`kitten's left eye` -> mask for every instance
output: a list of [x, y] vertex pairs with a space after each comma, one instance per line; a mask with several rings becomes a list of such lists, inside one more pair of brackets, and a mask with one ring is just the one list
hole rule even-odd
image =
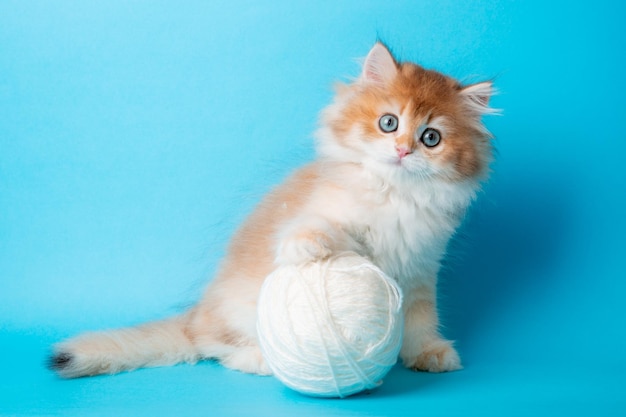
[[399, 124], [398, 119], [395, 115], [390, 114], [386, 114], [381, 116], [379, 120], [379, 126], [382, 131], [386, 133], [393, 132], [397, 130]]
[[431, 128], [427, 128], [423, 133], [420, 139], [427, 147], [433, 147], [437, 146], [440, 142], [441, 141], [441, 137], [440, 132], [436, 130]]

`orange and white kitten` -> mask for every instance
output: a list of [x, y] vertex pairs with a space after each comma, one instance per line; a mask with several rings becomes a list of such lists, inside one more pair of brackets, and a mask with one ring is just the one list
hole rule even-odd
[[410, 63], [398, 63], [383, 44], [376, 43], [365, 59], [360, 77], [350, 84], [339, 86], [334, 102], [323, 111], [317, 138], [318, 159], [299, 170], [267, 196], [234, 236], [217, 275], [198, 304], [179, 316], [130, 328], [84, 334], [57, 344], [49, 366], [64, 377], [75, 377], [209, 359], [217, 360], [227, 367], [249, 373], [270, 374], [258, 346], [256, 330], [257, 298], [263, 281], [278, 265], [293, 264], [322, 259], [339, 252], [352, 251], [368, 258], [399, 283], [404, 293], [405, 332], [400, 356], [405, 366], [416, 370], [438, 372], [461, 369], [461, 361], [451, 342], [439, 335], [436, 305], [437, 276], [446, 247], [487, 174], [492, 152], [489, 133], [481, 123], [481, 116], [493, 112], [488, 106], [493, 84], [486, 82], [465, 86], [446, 76]]

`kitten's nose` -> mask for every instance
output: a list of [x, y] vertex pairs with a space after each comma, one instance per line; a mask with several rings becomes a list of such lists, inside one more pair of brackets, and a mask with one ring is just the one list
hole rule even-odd
[[397, 153], [400, 158], [404, 158], [407, 155], [412, 153], [412, 150], [406, 147], [402, 146], [396, 146], [395, 148]]

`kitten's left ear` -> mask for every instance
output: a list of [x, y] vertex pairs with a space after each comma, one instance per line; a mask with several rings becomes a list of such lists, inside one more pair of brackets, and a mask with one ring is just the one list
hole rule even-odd
[[481, 115], [484, 114], [491, 114], [498, 113], [498, 110], [489, 107], [489, 102], [491, 98], [495, 93], [495, 90], [491, 81], [486, 81], [463, 87], [460, 92], [469, 108]]
[[380, 42], [377, 42], [372, 48], [365, 59], [363, 66], [361, 77], [361, 81], [384, 85], [393, 80], [396, 76], [398, 72], [398, 65], [387, 47]]

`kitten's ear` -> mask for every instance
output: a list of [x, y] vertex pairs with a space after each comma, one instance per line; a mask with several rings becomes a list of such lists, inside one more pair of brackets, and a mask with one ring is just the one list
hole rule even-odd
[[481, 115], [486, 114], [494, 114], [499, 112], [498, 110], [489, 107], [489, 102], [491, 98], [495, 93], [495, 90], [491, 81], [486, 81], [466, 86], [461, 89], [461, 94], [469, 108]]
[[365, 59], [363, 66], [361, 77], [361, 81], [379, 84], [386, 84], [396, 77], [398, 70], [398, 65], [388, 49], [382, 43], [377, 42], [370, 51]]

